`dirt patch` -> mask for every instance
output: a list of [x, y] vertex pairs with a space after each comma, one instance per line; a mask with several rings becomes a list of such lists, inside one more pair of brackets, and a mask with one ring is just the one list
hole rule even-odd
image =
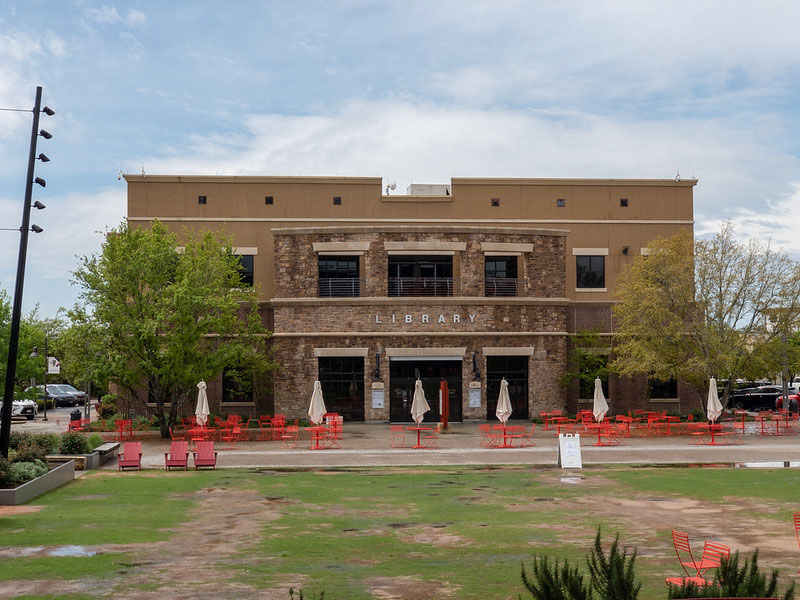
[[381, 577], [368, 580], [368, 589], [377, 598], [383, 600], [433, 600], [456, 597], [457, 587], [445, 582], [438, 582], [420, 581], [411, 577]]
[[13, 516], [17, 515], [34, 513], [40, 511], [42, 507], [38, 505], [32, 505], [12, 506], [0, 505], [0, 518]]
[[436, 546], [462, 546], [467, 545], [471, 542], [464, 537], [457, 535], [448, 533], [439, 527], [433, 526], [426, 526], [418, 529], [404, 530], [398, 533], [398, 537], [405, 542], [409, 542], [425, 544], [430, 544]]

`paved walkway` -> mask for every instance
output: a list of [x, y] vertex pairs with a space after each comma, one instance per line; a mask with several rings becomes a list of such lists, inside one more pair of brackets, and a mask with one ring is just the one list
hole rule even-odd
[[[388, 423], [345, 423], [341, 449], [311, 450], [309, 439], [299, 440], [297, 448], [287, 448], [279, 441], [240, 442], [237, 449], [229, 449], [226, 443], [214, 443], [219, 452], [218, 466], [276, 468], [435, 465], [527, 464], [539, 466], [556, 466], [558, 457], [558, 438], [537, 424], [533, 447], [505, 449], [485, 449], [480, 446], [480, 435], [477, 423], [451, 423], [450, 432], [439, 436], [440, 449], [415, 450], [408, 447], [414, 444], [413, 432], [406, 433], [405, 448], [390, 448]], [[620, 446], [595, 447], [596, 435], [585, 435], [580, 438], [583, 466], [606, 464], [737, 464], [752, 466], [800, 466], [800, 436], [757, 435], [753, 425], [751, 433], [726, 436], [737, 444], [714, 446], [701, 446], [696, 444], [695, 436], [685, 435], [638, 437], [625, 438]], [[161, 440], [154, 431], [137, 437], [143, 442], [143, 466], [155, 468], [164, 467], [164, 454], [169, 448], [169, 440]], [[57, 430], [58, 424], [52, 420], [47, 423], [40, 422], [15, 424], [14, 428], [20, 430]], [[113, 461], [105, 468], [117, 468]], [[110, 440], [112, 434], [103, 434]]]

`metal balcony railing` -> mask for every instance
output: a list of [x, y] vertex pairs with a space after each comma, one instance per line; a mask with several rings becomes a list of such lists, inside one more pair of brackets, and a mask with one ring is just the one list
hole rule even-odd
[[318, 297], [360, 297], [361, 282], [360, 278], [320, 278], [318, 284]]
[[395, 278], [389, 277], [388, 282], [388, 296], [393, 297], [408, 297], [410, 296], [437, 297], [453, 296], [454, 292], [454, 278], [405, 277]]
[[485, 278], [485, 297], [497, 297], [501, 296], [506, 297], [512, 296], [517, 296], [518, 288], [518, 280], [515, 278]]

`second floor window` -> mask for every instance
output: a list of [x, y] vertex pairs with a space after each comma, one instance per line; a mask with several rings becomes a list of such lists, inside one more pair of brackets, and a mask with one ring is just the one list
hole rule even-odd
[[605, 256], [600, 255], [596, 256], [576, 256], [577, 280], [576, 288], [605, 288]]
[[388, 296], [453, 296], [453, 256], [420, 256], [390, 255], [388, 265]]
[[241, 279], [241, 286], [253, 287], [254, 283], [254, 255], [238, 255], [239, 263], [239, 268]]
[[318, 286], [318, 297], [356, 297], [360, 295], [359, 256], [320, 256], [318, 260], [318, 271], [319, 275]]
[[499, 296], [516, 296], [518, 283], [517, 274], [517, 256], [507, 256], [505, 257], [486, 257], [485, 262], [485, 294], [488, 297]]

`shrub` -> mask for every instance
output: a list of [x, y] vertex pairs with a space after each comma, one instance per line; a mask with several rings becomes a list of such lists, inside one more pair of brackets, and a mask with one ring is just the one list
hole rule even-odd
[[16, 462], [11, 464], [7, 471], [7, 476], [8, 484], [15, 486], [20, 485], [47, 473], [48, 469], [46, 464], [39, 460], [31, 462]]
[[147, 430], [151, 428], [151, 419], [145, 416], [140, 416], [133, 419], [132, 425], [133, 429], [138, 430]]
[[35, 460], [44, 461], [46, 458], [47, 450], [39, 445], [30, 441], [26, 441], [19, 445], [17, 448], [12, 462], [16, 463], [21, 462], [32, 462]]
[[534, 600], [590, 600], [596, 597], [606, 600], [634, 600], [638, 597], [642, 584], [635, 579], [635, 569], [636, 549], [629, 554], [628, 549], [619, 550], [619, 534], [617, 534], [607, 554], [603, 550], [601, 542], [601, 531], [598, 527], [593, 546], [586, 558], [589, 575], [589, 585], [584, 584], [583, 577], [577, 566], [571, 566], [567, 560], [562, 565], [557, 561], [551, 565], [546, 557], [534, 556], [530, 576], [522, 566], [522, 581]]
[[117, 396], [114, 394], [107, 394], [102, 397], [98, 410], [98, 417], [105, 419], [112, 418], [117, 411]]
[[541, 600], [591, 600], [591, 591], [589, 586], [585, 584], [577, 566], [570, 566], [569, 562], [565, 560], [561, 565], [557, 559], [552, 565], [546, 556], [534, 556], [532, 563], [530, 578], [522, 565], [522, 577], [523, 583], [534, 599]]
[[89, 450], [89, 446], [86, 438], [82, 433], [76, 432], [70, 432], [62, 434], [59, 452], [63, 454], [86, 454]]
[[636, 581], [634, 571], [636, 555], [636, 548], [629, 556], [627, 548], [619, 551], [619, 534], [617, 533], [607, 555], [604, 553], [601, 543], [601, 530], [598, 528], [593, 547], [587, 557], [587, 562], [590, 574], [591, 587], [598, 592], [599, 596], [605, 600], [635, 600], [638, 596], [642, 584]]
[[697, 422], [702, 422], [706, 420], [706, 415], [704, 411], [700, 409], [694, 409], [692, 412], [693, 420]]
[[[668, 598], [711, 598], [715, 597], [748, 598], [775, 598], [778, 594], [777, 586], [778, 570], [774, 568], [769, 577], [758, 568], [758, 550], [755, 550], [751, 559], [746, 559], [740, 568], [739, 563], [739, 552], [721, 559], [721, 565], [716, 569], [715, 576], [716, 585], [699, 587], [692, 583], [680, 587], [676, 586], [669, 586]], [[795, 596], [795, 585], [793, 581], [781, 597], [782, 600], [793, 600]]]
[[42, 449], [45, 454], [50, 453], [56, 450], [60, 440], [60, 435], [53, 433], [42, 433], [22, 432], [12, 431], [9, 442], [10, 448], [15, 449], [32, 444]]
[[88, 437], [87, 443], [90, 451], [94, 451], [94, 449], [103, 444], [102, 437], [97, 433], [91, 433]]
[[12, 484], [10, 484], [9, 475], [9, 471], [11, 464], [6, 458], [0, 455], [0, 487], [7, 487]]

